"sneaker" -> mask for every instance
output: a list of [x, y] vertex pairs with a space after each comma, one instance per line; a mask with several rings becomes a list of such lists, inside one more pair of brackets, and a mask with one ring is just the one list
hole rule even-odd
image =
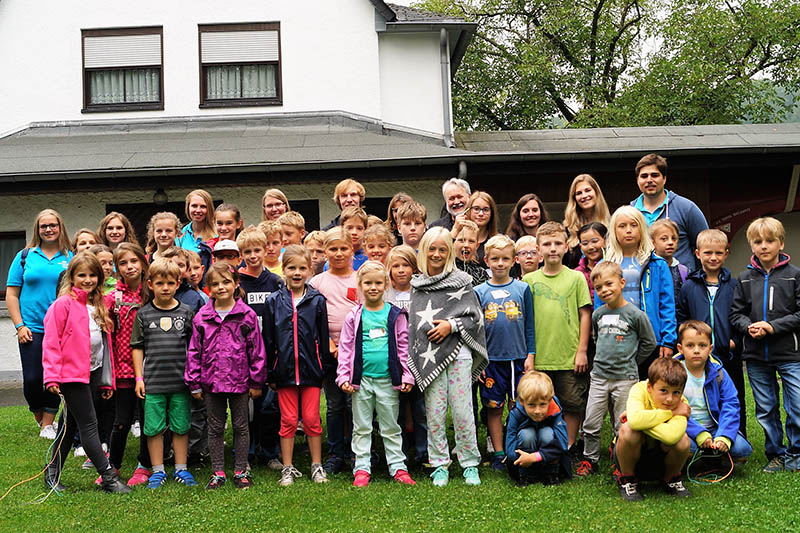
[[212, 474], [210, 480], [205, 488], [211, 490], [217, 489], [223, 486], [227, 482], [226, 476], [222, 475]]
[[620, 494], [624, 500], [631, 502], [642, 501], [643, 497], [638, 489], [638, 481], [635, 476], [620, 476], [617, 483]]
[[495, 452], [492, 458], [491, 465], [491, 469], [498, 471], [506, 471], [506, 455], [502, 452]]
[[243, 489], [247, 489], [253, 486], [253, 481], [251, 475], [249, 471], [235, 473], [233, 479], [233, 483], [236, 488]]
[[417, 483], [410, 477], [409, 473], [405, 470], [398, 470], [393, 477], [394, 480], [401, 484], [413, 486]]
[[87, 458], [82, 465], [81, 469], [86, 470], [90, 470], [94, 469], [94, 465], [91, 459]]
[[541, 483], [545, 486], [553, 486], [561, 484], [561, 480], [557, 472], [545, 472], [541, 478]]
[[190, 472], [186, 468], [181, 470], [175, 470], [172, 475], [173, 480], [186, 486], [197, 486], [198, 484]]
[[126, 484], [130, 487], [143, 484], [148, 483], [150, 476], [150, 470], [145, 468], [139, 467], [135, 469], [133, 474]]
[[135, 421], [131, 426], [130, 432], [134, 438], [140, 438], [141, 436], [141, 427], [139, 421]]
[[597, 463], [585, 459], [580, 462], [576, 470], [576, 476], [586, 477], [596, 473], [598, 469]]
[[268, 461], [267, 466], [270, 470], [274, 470], [279, 471], [283, 469], [283, 464], [280, 460], [276, 458], [273, 458]]
[[279, 486], [289, 486], [293, 484], [295, 479], [302, 477], [302, 473], [297, 470], [292, 464], [288, 466], [284, 466], [281, 471], [281, 477], [279, 481]]
[[772, 458], [767, 465], [763, 467], [762, 472], [769, 473], [774, 473], [786, 470], [783, 456], [777, 456]]
[[467, 485], [477, 486], [481, 484], [481, 482], [478, 471], [477, 467], [468, 467], [464, 469], [463, 476]]
[[371, 477], [369, 473], [363, 470], [359, 470], [355, 472], [353, 484], [351, 484], [355, 487], [366, 487], [369, 483]]
[[[95, 481], [95, 485], [98, 486], [102, 485], [103, 479], [102, 475], [99, 475], [97, 479]], [[119, 469], [114, 468], [114, 470], [119, 477], [120, 472]]]
[[325, 472], [328, 475], [336, 474], [345, 470], [345, 464], [343, 460], [337, 456], [331, 454], [328, 458], [323, 466]]
[[671, 495], [684, 498], [686, 497], [690, 497], [691, 493], [683, 484], [680, 474], [670, 480], [663, 483], [663, 487], [666, 492]]
[[75, 448], [74, 452], [74, 456], [77, 457], [85, 457], [86, 453], [83, 447], [79, 446]]
[[327, 483], [328, 479], [326, 474], [321, 464], [320, 463], [316, 463], [311, 465], [311, 478], [313, 482], [318, 483]]
[[577, 467], [583, 459], [582, 447], [582, 443], [580, 441], [575, 443], [569, 448], [568, 452], [573, 469], [577, 469]]
[[55, 440], [57, 435], [56, 429], [54, 424], [50, 424], [41, 428], [39, 435], [42, 438], [49, 440]]
[[165, 482], [167, 478], [167, 473], [163, 471], [155, 472], [150, 476], [147, 487], [151, 489], [157, 489], [161, 487]]
[[438, 466], [433, 472], [430, 476], [433, 480], [433, 485], [438, 487], [442, 487], [447, 485], [449, 480], [449, 473], [446, 467], [442, 466]]

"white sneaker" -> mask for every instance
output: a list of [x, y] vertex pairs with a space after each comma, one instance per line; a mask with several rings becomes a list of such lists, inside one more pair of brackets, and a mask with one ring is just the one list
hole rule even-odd
[[131, 429], [130, 431], [134, 438], [140, 438], [141, 434], [141, 427], [139, 421], [137, 421], [132, 424]]
[[294, 479], [297, 478], [302, 477], [302, 475], [294, 466], [290, 465], [291, 466], [284, 466], [281, 472], [281, 477], [279, 481], [279, 485], [284, 487], [292, 485], [294, 483]]
[[323, 464], [312, 464], [311, 469], [311, 478], [313, 482], [318, 483], [326, 483], [329, 481], [322, 465]]
[[39, 435], [42, 438], [50, 440], [55, 440], [57, 435], [56, 430], [53, 424], [41, 427]]
[[79, 446], [80, 447], [75, 448], [74, 455], [76, 457], [85, 457], [86, 453], [83, 447]]

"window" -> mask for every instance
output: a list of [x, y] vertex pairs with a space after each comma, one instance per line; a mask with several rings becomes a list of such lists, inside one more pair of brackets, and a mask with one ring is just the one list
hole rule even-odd
[[83, 112], [96, 112], [154, 110], [163, 110], [163, 32], [161, 27], [148, 27], [82, 31], [84, 98]]
[[199, 25], [200, 67], [200, 107], [282, 105], [280, 50], [280, 34], [279, 23], [258, 23], [260, 24]]
[[0, 280], [2, 283], [0, 286], [0, 297], [5, 299], [8, 272], [12, 262], [18, 252], [26, 246], [26, 235], [24, 231], [16, 232], [0, 232]]

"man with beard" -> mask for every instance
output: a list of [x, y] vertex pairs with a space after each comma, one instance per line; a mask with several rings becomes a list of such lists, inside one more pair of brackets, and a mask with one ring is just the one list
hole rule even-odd
[[456, 217], [464, 212], [471, 193], [470, 185], [465, 180], [457, 178], [451, 178], [444, 183], [442, 187], [442, 191], [446, 206], [447, 214], [441, 218], [432, 222], [429, 227], [441, 226], [447, 229], [452, 230]]
[[[339, 182], [335, 188], [333, 198], [340, 210], [340, 211], [348, 207], [362, 207], [365, 197], [365, 189], [363, 185], [353, 179], [348, 178]], [[340, 215], [337, 215], [322, 231], [326, 231], [332, 228], [340, 225]]]

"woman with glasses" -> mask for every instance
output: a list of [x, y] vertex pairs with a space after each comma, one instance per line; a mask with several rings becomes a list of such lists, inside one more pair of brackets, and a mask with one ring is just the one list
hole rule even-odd
[[16, 330], [23, 375], [23, 392], [28, 406], [40, 428], [40, 437], [52, 440], [56, 438], [54, 419], [59, 407], [59, 397], [46, 391], [43, 386], [42, 343], [44, 336], [44, 316], [49, 306], [56, 298], [59, 275], [66, 269], [73, 255], [64, 223], [60, 214], [51, 209], [45, 209], [38, 214], [35, 220], [31, 240], [26, 248], [17, 253], [9, 269], [6, 291], [6, 300], [9, 313]]
[[568, 232], [568, 245], [570, 250], [564, 257], [563, 263], [570, 268], [575, 268], [580, 260], [582, 255], [578, 234], [580, 228], [592, 222], [599, 222], [607, 227], [610, 219], [609, 209], [598, 183], [590, 174], [580, 174], [574, 178], [569, 190], [568, 201], [565, 210], [565, 218], [563, 223]]
[[479, 244], [477, 253], [478, 263], [485, 267], [484, 256], [484, 245], [487, 240], [498, 233], [497, 229], [498, 223], [498, 214], [496, 205], [491, 195], [482, 191], [474, 191], [469, 198], [466, 209], [463, 214], [456, 217], [455, 223], [451, 232], [451, 236], [456, 239], [462, 228], [460, 221], [465, 220], [472, 220], [478, 227], [478, 240]]

